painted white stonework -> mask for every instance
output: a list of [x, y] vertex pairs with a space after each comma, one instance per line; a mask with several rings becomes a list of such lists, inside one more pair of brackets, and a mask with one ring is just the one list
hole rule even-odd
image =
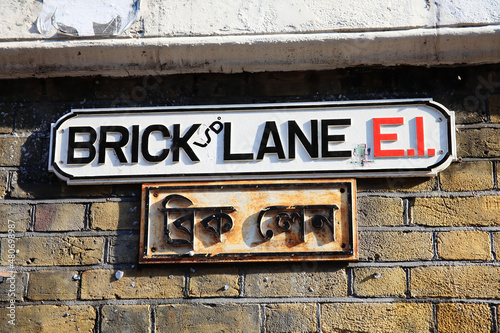
[[500, 2], [497, 0], [483, 0], [479, 1], [471, 0], [449, 0], [447, 1], [436, 1], [437, 22], [439, 26], [455, 26], [475, 25], [498, 24], [500, 21]]
[[[442, 65], [462, 63], [471, 64], [496, 63], [500, 57], [500, 1], [494, 0], [356, 0], [285, 0], [189, 0], [141, 0], [139, 20], [118, 36], [100, 37], [75, 37], [59, 34], [54, 27], [45, 36], [39, 33], [36, 22], [44, 4], [39, 0], [1, 0], [0, 5], [0, 22], [3, 28], [0, 33], [0, 77], [31, 77], [91, 75], [95, 73], [114, 76], [203, 72], [216, 72], [318, 70], [364, 65]], [[97, 19], [89, 16], [92, 11], [81, 12], [80, 21]], [[92, 0], [103, 3], [107, 0]]]
[[405, 28], [426, 26], [432, 23], [431, 18], [432, 9], [426, 6], [425, 0], [390, 0], [386, 1], [378, 0], [360, 0], [356, 1], [344, 0], [331, 1], [327, 0], [318, 0], [314, 1], [300, 0], [273, 1], [247, 0], [206, 1], [202, 0], [185, 1], [178, 0], [174, 1], [155, 1], [150, 8], [154, 12], [157, 7], [159, 15], [156, 20], [150, 20], [146, 26], [152, 35], [157, 25], [159, 35], [219, 35], [311, 32], [344, 31]]

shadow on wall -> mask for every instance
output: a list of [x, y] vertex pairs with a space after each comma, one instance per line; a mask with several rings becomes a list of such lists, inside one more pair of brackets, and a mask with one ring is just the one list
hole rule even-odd
[[130, 193], [140, 196], [140, 185], [119, 185], [115, 186], [111, 185], [97, 185], [71, 186], [52, 173], [48, 171], [48, 165], [50, 138], [44, 134], [34, 133], [27, 137], [21, 147], [20, 168], [16, 171], [12, 171], [9, 197], [14, 198], [46, 199], [57, 198], [105, 197], [118, 196]]

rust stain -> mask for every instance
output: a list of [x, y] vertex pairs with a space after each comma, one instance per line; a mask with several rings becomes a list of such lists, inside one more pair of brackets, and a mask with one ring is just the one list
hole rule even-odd
[[[202, 182], [155, 184], [143, 184], [143, 198], [141, 224], [140, 263], [192, 262], [281, 261], [312, 260], [357, 260], [356, 191], [355, 179], [324, 180], [234, 181]], [[165, 200], [174, 195], [190, 200], [170, 200], [165, 208]]]

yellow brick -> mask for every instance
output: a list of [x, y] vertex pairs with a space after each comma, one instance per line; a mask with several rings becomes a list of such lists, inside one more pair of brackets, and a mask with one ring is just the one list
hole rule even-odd
[[493, 235], [493, 241], [495, 253], [496, 260], [499, 260], [500, 256], [500, 232], [495, 232]]
[[482, 332], [487, 333], [491, 332], [491, 324], [492, 320], [490, 307], [485, 304], [448, 303], [437, 304], [437, 321], [439, 333], [458, 333], [467, 332], [480, 333]]
[[30, 225], [30, 206], [27, 204], [0, 204], [0, 216], [3, 216], [0, 220], [0, 232], [6, 232], [13, 227], [15, 232], [23, 232], [27, 231]]
[[432, 321], [433, 313], [431, 304], [411, 303], [336, 303], [332, 304], [323, 304], [321, 308], [321, 320], [323, 332], [375, 332], [392, 333], [396, 332], [400, 333], [429, 332], [433, 332], [433, 325]]
[[480, 128], [478, 129], [460, 129], [457, 134], [457, 155], [463, 157], [500, 157], [500, 128]]
[[13, 110], [17, 108], [16, 107], [12, 105], [12, 106], [8, 104], [2, 103], [2, 105], [0, 105], [0, 133], [3, 134], [8, 134], [12, 132], [13, 131], [14, 119], [16, 113], [18, 113]]
[[431, 233], [425, 232], [395, 232], [389, 231], [385, 232], [367, 231], [359, 232], [359, 254], [360, 260], [393, 261], [426, 260], [433, 259], [432, 241], [432, 237]]
[[181, 333], [200, 332], [206, 333], [219, 332], [234, 332], [249, 333], [260, 332], [260, 323], [261, 319], [259, 305], [255, 304], [213, 304], [209, 305], [201, 304], [177, 304], [173, 305], [161, 305], [157, 306], [157, 319], [156, 321], [157, 333], [164, 333], [177, 332]]
[[491, 122], [498, 123], [500, 123], [500, 94], [491, 94], [489, 97], [489, 110], [490, 114]]
[[80, 204], [54, 204], [40, 204], [36, 206], [35, 226], [34, 227], [35, 231], [57, 231], [76, 230], [80, 230], [84, 228], [85, 210], [85, 206]]
[[270, 264], [266, 265], [265, 268], [261, 266], [247, 271], [245, 277], [245, 294], [249, 297], [343, 297], [347, 296], [348, 285], [347, 276], [345, 269], [332, 266], [328, 264], [312, 262], [311, 263], [303, 262], [304, 263]]
[[94, 331], [96, 316], [96, 311], [92, 306], [86, 305], [63, 306], [51, 305], [32, 305], [28, 306], [16, 306], [15, 311], [15, 330], [8, 322], [9, 309], [5, 307], [0, 308], [0, 332], [32, 333], [33, 332], [47, 333], [60, 332], [86, 332], [90, 333]]
[[413, 223], [422, 225], [433, 226], [489, 226], [500, 225], [500, 196], [483, 196], [479, 197], [466, 197], [444, 198], [415, 198], [414, 206], [411, 211]]
[[[14, 274], [10, 274], [10, 276], [6, 277], [0, 284], [0, 301], [9, 301], [13, 299], [17, 301], [22, 301], [24, 296], [25, 285], [27, 284], [28, 277], [28, 273], [15, 272]], [[4, 305], [7, 306], [7, 304]]]
[[396, 267], [368, 267], [364, 268], [354, 268], [354, 282], [353, 286], [355, 295], [362, 297], [405, 297], [406, 287], [406, 274], [403, 268]]
[[0, 139], [0, 166], [7, 166], [33, 165], [40, 161], [41, 141], [39, 138], [33, 137], [7, 136], [2, 136]]
[[418, 177], [402, 178], [395, 177], [391, 178], [361, 178], [357, 180], [357, 187], [359, 192], [381, 191], [392, 192], [414, 192], [431, 191], [437, 188], [437, 178], [431, 178], [427, 177], [423, 178]]
[[73, 300], [77, 298], [78, 286], [78, 281], [72, 278], [74, 275], [79, 273], [76, 271], [36, 271], [30, 273], [27, 294], [28, 298], [32, 300]]
[[122, 235], [115, 237], [110, 237], [108, 240], [109, 245], [108, 258], [108, 262], [111, 264], [130, 263], [132, 264], [137, 263], [138, 259], [139, 249], [139, 235]]
[[270, 304], [265, 307], [266, 320], [265, 325], [267, 332], [313, 332], [317, 331], [316, 306], [315, 304], [303, 304], [300, 303], [296, 304]]
[[[87, 265], [98, 264], [102, 263], [104, 248], [104, 239], [95, 237], [64, 237], [54, 236], [52, 237], [25, 237], [16, 239], [16, 248], [20, 251], [16, 255], [16, 260], [15, 265], [26, 266], [52, 266], [59, 265], [64, 266]], [[2, 238], [2, 263], [7, 266], [7, 240]]]
[[491, 162], [487, 161], [476, 161], [474, 162], [452, 163], [447, 169], [440, 173], [441, 188], [445, 191], [461, 191], [484, 190], [493, 189], [493, 167]]
[[162, 298], [183, 298], [184, 275], [181, 271], [174, 269], [165, 269], [145, 268], [139, 270], [135, 269], [123, 270], [123, 276], [118, 281], [115, 274], [118, 270], [90, 270], [83, 272], [81, 286], [81, 299], [107, 299]]
[[496, 181], [497, 187], [500, 187], [500, 162], [496, 162]]
[[102, 307], [101, 332], [112, 333], [121, 333], [125, 332], [142, 333], [150, 333], [151, 319], [149, 305], [106, 305]]
[[[109, 197], [113, 189], [113, 185], [97, 185], [75, 186], [68, 185], [42, 169], [38, 170], [21, 169], [16, 172], [12, 172], [10, 191], [10, 197], [15, 198], [24, 198], [37, 199], [44, 198], [46, 199], [51, 198], [102, 197]], [[1, 184], [0, 186], [0, 195], [1, 193]]]
[[7, 184], [9, 176], [9, 172], [8, 171], [1, 168], [0, 171], [0, 199], [4, 199], [5, 198], [8, 184]]
[[193, 273], [191, 273], [190, 279], [189, 296], [194, 297], [231, 297], [238, 296], [239, 292], [239, 285], [238, 283], [239, 277], [237, 268], [224, 268], [198, 269]]
[[437, 234], [437, 245], [438, 255], [441, 259], [454, 260], [492, 260], [489, 233], [480, 231], [451, 231], [449, 232], [441, 232]]
[[[454, 110], [455, 114], [455, 124], [475, 124], [479, 123], [484, 122], [486, 117], [482, 108], [472, 102], [466, 101], [466, 103], [460, 103], [466, 106], [463, 111], [461, 106], [457, 108], [452, 104], [446, 104], [447, 107]], [[467, 109], [471, 110], [470, 112]], [[472, 110], [476, 112], [472, 112]]]
[[357, 210], [358, 226], [382, 226], [403, 225], [403, 204], [400, 198], [369, 197], [368, 197], [360, 197], [357, 202]]
[[428, 267], [420, 267], [411, 269], [411, 294], [416, 297], [442, 297], [465, 298], [477, 298], [494, 299], [500, 297], [500, 267], [486, 266], [432, 266]]
[[104, 203], [95, 203], [91, 205], [90, 220], [90, 225], [91, 229], [100, 230], [123, 230], [138, 229], [140, 222], [140, 209], [141, 211], [140, 203], [136, 202], [108, 202]]

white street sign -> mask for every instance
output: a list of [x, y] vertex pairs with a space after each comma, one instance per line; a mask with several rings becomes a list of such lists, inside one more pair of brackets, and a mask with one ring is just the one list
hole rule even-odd
[[430, 99], [398, 100], [238, 105], [95, 109], [75, 109], [52, 124], [49, 169], [71, 184], [100, 183], [137, 183], [157, 181], [247, 179], [346, 177], [424, 176], [433, 175], [444, 169], [456, 158], [454, 113]]

